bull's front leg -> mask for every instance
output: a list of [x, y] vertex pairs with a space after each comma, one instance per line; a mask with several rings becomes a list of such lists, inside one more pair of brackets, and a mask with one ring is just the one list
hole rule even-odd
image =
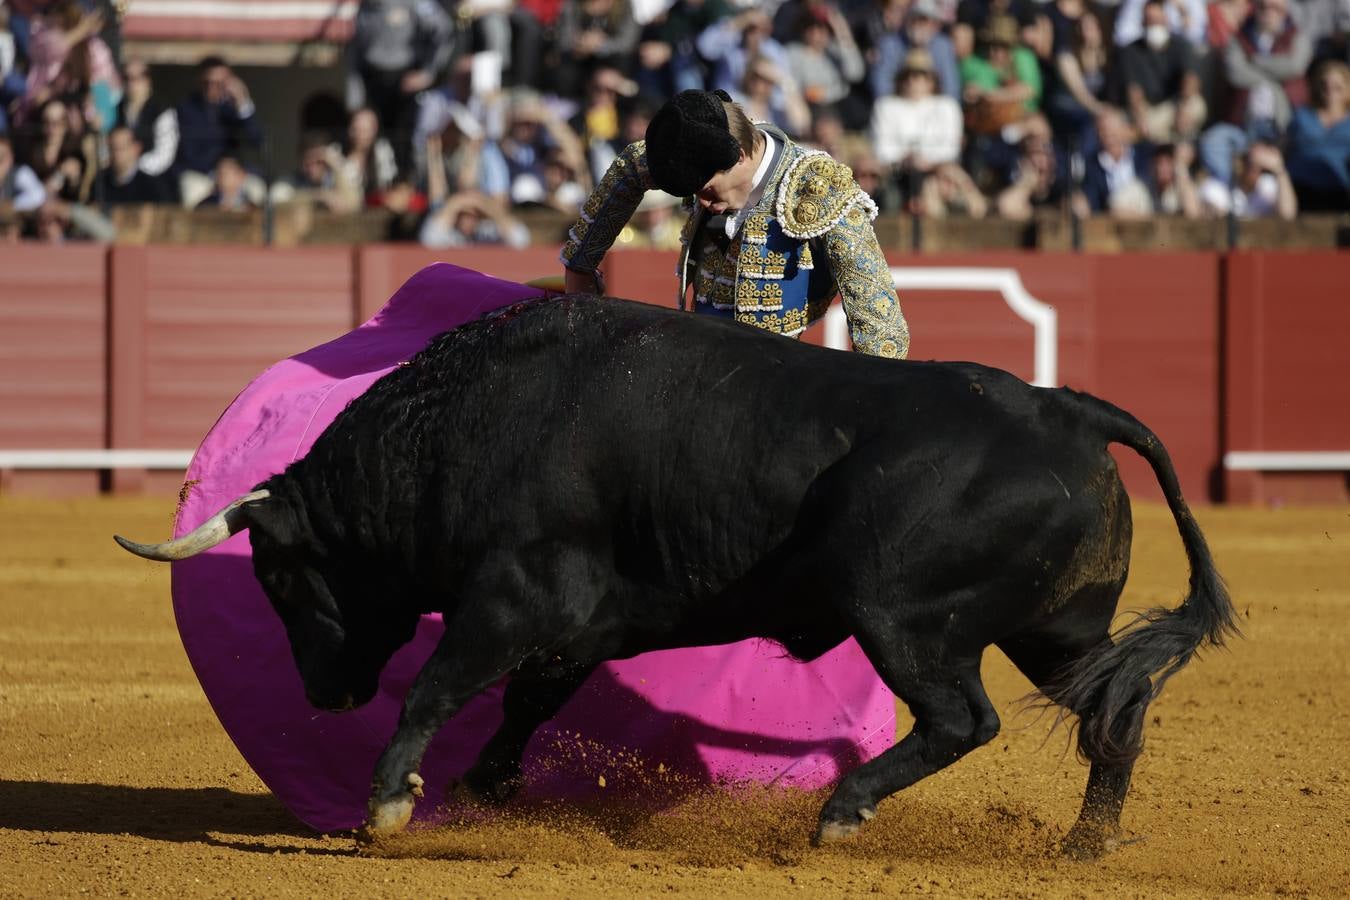
[[405, 699], [397, 731], [376, 764], [372, 781], [372, 791], [363, 837], [372, 838], [402, 830], [411, 818], [416, 797], [421, 795], [422, 780], [417, 771], [429, 743], [442, 726], [469, 700], [511, 671], [521, 660], [513, 640], [493, 640], [494, 635], [479, 634], [472, 640], [473, 629], [465, 629], [465, 623], [449, 623], [445, 634], [415, 680]]

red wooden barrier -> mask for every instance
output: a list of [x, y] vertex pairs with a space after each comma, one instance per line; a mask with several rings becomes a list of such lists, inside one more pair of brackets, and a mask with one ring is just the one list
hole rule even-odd
[[[78, 449], [103, 447], [107, 429], [106, 356], [106, 250], [101, 247], [53, 247], [26, 245], [0, 246], [0, 449]], [[47, 493], [91, 493], [99, 489], [97, 472], [0, 471], [0, 489]]]
[[[272, 363], [349, 331], [354, 321], [354, 285], [351, 248], [308, 248], [283, 251], [229, 246], [158, 246], [112, 248], [111, 277], [111, 448], [195, 448], [230, 400], [253, 378]], [[116, 489], [139, 489], [146, 476], [130, 469], [115, 473]], [[178, 473], [167, 473], [157, 481], [176, 486]]]
[[532, 247], [521, 250], [497, 247], [450, 250], [430, 250], [414, 245], [383, 244], [357, 247], [358, 322], [364, 322], [376, 313], [407, 278], [425, 266], [435, 262], [448, 262], [511, 281], [524, 282], [537, 278], [562, 274], [557, 247]]
[[[560, 272], [555, 247], [429, 251], [399, 244], [350, 248], [132, 247], [0, 248], [0, 448], [193, 448], [234, 394], [271, 362], [346, 331], [375, 312], [408, 276], [427, 263], [443, 259], [518, 281]], [[1340, 386], [1344, 337], [1350, 333], [1350, 256], [1333, 253], [1296, 253], [1075, 255], [1006, 252], [976, 255], [892, 256], [900, 267], [1004, 267], [1016, 270], [1031, 295], [1055, 308], [1058, 316], [1058, 382], [1093, 392], [1133, 412], [1160, 435], [1171, 452], [1188, 497], [1219, 499], [1222, 451], [1350, 451], [1350, 420]], [[901, 298], [913, 330], [913, 358], [973, 359], [1032, 377], [1032, 330], [996, 294], [905, 290]], [[1317, 473], [1231, 472], [1226, 483], [1230, 500], [1346, 499], [1346, 474], [1341, 470]], [[674, 253], [629, 251], [612, 253], [605, 264], [610, 293], [667, 306], [674, 305]], [[1133, 454], [1117, 452], [1128, 487], [1138, 497], [1158, 497], [1155, 479]], [[9, 473], [3, 486], [53, 484], [45, 473]], [[144, 477], [130, 472], [115, 479], [119, 489], [145, 484]], [[74, 474], [74, 485], [91, 491], [95, 475]]]
[[[1350, 255], [1323, 252], [1259, 253], [1232, 253], [1225, 262], [1229, 306], [1224, 339], [1227, 355], [1226, 402], [1226, 447], [1231, 459], [1240, 454], [1335, 452], [1350, 459], [1350, 402], [1346, 398], [1347, 342], [1350, 338]], [[1227, 498], [1237, 502], [1265, 502], [1324, 500], [1344, 502], [1347, 498], [1346, 466], [1292, 470], [1282, 467], [1301, 464], [1296, 457], [1248, 470], [1230, 468], [1227, 474]]]

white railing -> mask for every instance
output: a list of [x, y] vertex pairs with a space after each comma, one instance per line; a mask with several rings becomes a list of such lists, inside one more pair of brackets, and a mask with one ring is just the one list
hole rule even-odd
[[[1057, 363], [1057, 314], [1055, 308], [1036, 299], [1026, 290], [1016, 269], [1005, 268], [905, 266], [891, 268], [891, 274], [898, 292], [908, 289], [932, 290], [998, 292], [1015, 315], [1033, 326], [1034, 353], [1033, 360], [1033, 384], [1043, 387], [1058, 386]], [[838, 349], [846, 349], [850, 346], [847, 322], [841, 306], [835, 305], [825, 317], [825, 345]]]

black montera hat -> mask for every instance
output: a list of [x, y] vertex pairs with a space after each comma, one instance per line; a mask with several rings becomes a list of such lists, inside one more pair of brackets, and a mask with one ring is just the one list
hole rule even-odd
[[655, 185], [665, 192], [682, 197], [696, 194], [715, 173], [731, 167], [739, 158], [742, 148], [730, 132], [723, 102], [731, 99], [724, 91], [685, 90], [663, 106], [650, 121], [646, 134], [646, 152], [649, 171]]

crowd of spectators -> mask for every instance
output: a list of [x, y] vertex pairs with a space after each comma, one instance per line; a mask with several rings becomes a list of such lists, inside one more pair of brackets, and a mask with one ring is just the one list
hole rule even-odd
[[[541, 206], [574, 215], [622, 147], [642, 135], [663, 100], [686, 88], [725, 89], [759, 119], [844, 160], [884, 212], [1026, 220], [1042, 209], [1121, 217], [1295, 216], [1299, 210], [1350, 210], [1350, 0], [783, 0], [764, 3], [700, 0], [361, 0], [344, 58], [343, 122], [297, 112], [299, 152], [282, 154], [263, 135], [250, 87], [219, 55], [200, 60], [195, 88], [183, 102], [164, 103], [145, 60], [113, 52], [105, 15], [92, 0], [0, 0], [0, 239], [111, 239], [113, 207], [123, 204], [170, 204], [238, 211], [284, 202], [308, 202], [338, 215], [378, 207], [393, 211], [390, 236], [440, 247], [530, 241], [518, 210]], [[661, 248], [679, 240], [676, 200], [652, 194], [620, 241]]]

